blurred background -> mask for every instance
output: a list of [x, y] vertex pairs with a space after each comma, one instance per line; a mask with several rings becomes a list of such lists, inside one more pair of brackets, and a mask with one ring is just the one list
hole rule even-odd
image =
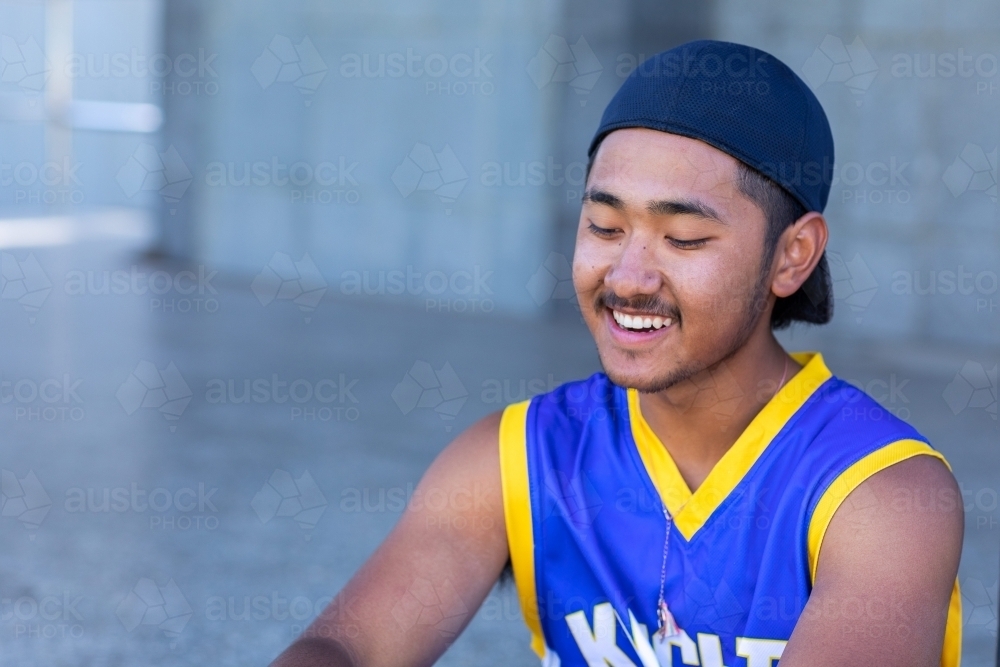
[[[1000, 142], [1000, 5], [979, 0], [868, 1], [544, 2], [364, 2], [176, 0], [0, 0], [0, 419], [3, 423], [0, 576], [2, 665], [266, 664], [301, 631], [389, 531], [425, 467], [454, 435], [485, 414], [600, 368], [573, 301], [569, 267], [589, 142], [604, 106], [630, 71], [647, 56], [695, 38], [745, 42], [780, 57], [813, 87], [832, 123], [838, 153], [829, 208], [836, 315], [832, 325], [782, 333], [790, 349], [820, 349], [834, 372], [867, 390], [890, 412], [913, 422], [950, 459], [961, 485], [967, 518], [962, 568], [965, 665], [994, 665], [1000, 556], [1000, 441], [997, 424], [997, 363], [1000, 358], [1000, 225], [997, 202], [997, 147]], [[497, 588], [440, 665], [535, 665], [513, 590]], [[445, 625], [455, 609], [433, 600], [418, 618], [401, 602], [398, 622]]]

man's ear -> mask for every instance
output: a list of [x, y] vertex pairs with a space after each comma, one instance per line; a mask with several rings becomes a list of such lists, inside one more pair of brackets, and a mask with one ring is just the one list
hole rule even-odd
[[824, 216], [818, 212], [807, 212], [784, 231], [779, 239], [775, 252], [771, 290], [777, 297], [784, 298], [793, 295], [802, 285], [822, 258], [828, 239], [828, 229]]

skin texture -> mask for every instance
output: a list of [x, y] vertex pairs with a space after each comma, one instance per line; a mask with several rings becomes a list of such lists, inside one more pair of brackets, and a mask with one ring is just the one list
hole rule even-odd
[[821, 548], [814, 589], [781, 658], [781, 667], [831, 667], [843, 665], [870, 667], [890, 665], [928, 667], [939, 664], [949, 599], [959, 562], [963, 532], [962, 497], [953, 476], [939, 460], [920, 455], [890, 467], [868, 479], [850, 494], [835, 514]]
[[[643, 128], [613, 131], [601, 144], [584, 194], [572, 273], [584, 320], [593, 334], [606, 374], [619, 385], [639, 388], [642, 414], [671, 455], [690, 489], [695, 490], [777, 389], [801, 368], [780, 346], [769, 328], [774, 299], [793, 295], [819, 262], [829, 236], [823, 215], [809, 212], [783, 232], [769, 266], [762, 266], [766, 217], [735, 185], [736, 159], [700, 141]], [[420, 483], [415, 499], [390, 535], [317, 620], [274, 664], [280, 667], [353, 665], [379, 667], [432, 664], [467, 624], [492, 587], [508, 556], [499, 469], [497, 412], [465, 431], [439, 455]], [[962, 539], [962, 506], [954, 478], [941, 462], [918, 456], [876, 473], [850, 494], [835, 514], [821, 548], [814, 590], [780, 661], [783, 667], [838, 665], [920, 666], [938, 664], [951, 586], [956, 575]], [[628, 332], [615, 323], [611, 308], [636, 316], [670, 318], [670, 325], [646, 333]], [[894, 632], [873, 632], [879, 624], [892, 624]], [[436, 599], [441, 606], [422, 605], [419, 600]]]

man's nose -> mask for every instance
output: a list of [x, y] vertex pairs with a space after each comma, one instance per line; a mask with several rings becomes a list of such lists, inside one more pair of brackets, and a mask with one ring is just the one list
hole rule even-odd
[[619, 296], [625, 298], [640, 295], [658, 293], [662, 286], [662, 275], [657, 264], [654, 249], [648, 239], [629, 239], [617, 260], [611, 267], [605, 277], [604, 283]]

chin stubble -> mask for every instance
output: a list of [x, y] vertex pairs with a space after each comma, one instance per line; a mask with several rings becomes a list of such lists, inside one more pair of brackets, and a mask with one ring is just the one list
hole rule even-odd
[[[610, 371], [598, 349], [599, 356], [606, 375], [617, 385], [634, 388], [643, 393], [655, 393], [663, 391], [689, 379], [704, 371], [728, 360], [744, 346], [756, 327], [760, 317], [764, 313], [767, 301], [767, 285], [768, 272], [761, 267], [743, 310], [740, 323], [723, 347], [724, 353], [710, 363], [695, 361], [669, 371], [663, 375], [641, 384]], [[676, 307], [666, 310], [667, 306], [655, 294], [633, 299], [623, 299], [612, 293], [600, 294], [595, 301], [595, 310], [600, 314], [606, 308], [632, 308], [675, 318], [675, 322], [680, 325], [680, 314]], [[633, 360], [637, 358], [636, 354], [630, 351], [625, 351], [626, 356]], [[762, 264], [771, 264], [764, 261], [762, 257]]]

